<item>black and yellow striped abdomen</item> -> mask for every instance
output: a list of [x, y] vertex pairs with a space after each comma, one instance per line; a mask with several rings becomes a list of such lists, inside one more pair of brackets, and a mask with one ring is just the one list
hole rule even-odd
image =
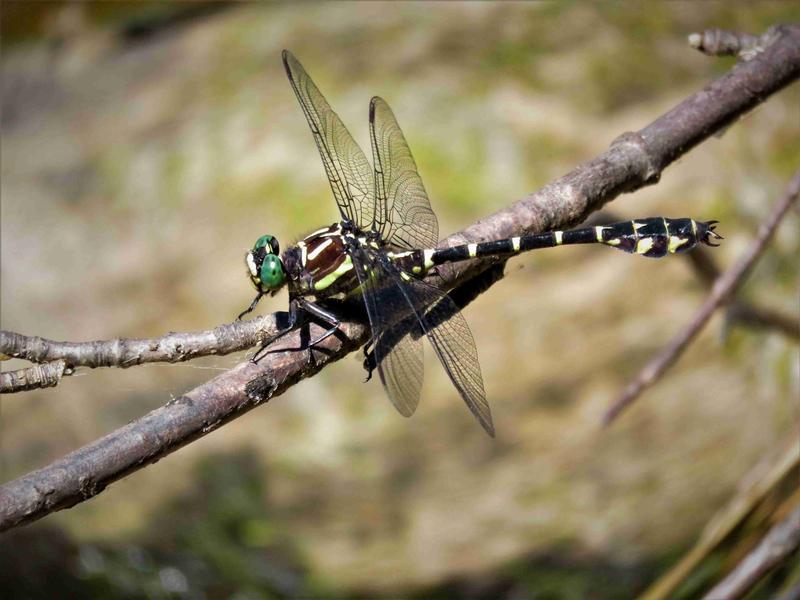
[[710, 238], [721, 238], [713, 231], [716, 221], [700, 222], [687, 218], [669, 219], [658, 216], [644, 219], [621, 222], [603, 226], [587, 227], [563, 231], [555, 231], [477, 243], [461, 245], [443, 249], [423, 249], [390, 255], [403, 269], [420, 275], [436, 265], [476, 258], [494, 256], [507, 256], [531, 250], [565, 245], [599, 243], [631, 253], [637, 253], [648, 257], [659, 258], [671, 253], [686, 252], [701, 243], [712, 245]]

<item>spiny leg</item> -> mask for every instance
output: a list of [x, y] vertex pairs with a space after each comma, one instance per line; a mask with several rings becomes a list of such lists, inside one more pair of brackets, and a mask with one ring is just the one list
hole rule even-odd
[[260, 300], [264, 294], [263, 292], [259, 292], [249, 306], [249, 307], [242, 312], [237, 316], [237, 321], [241, 320], [245, 315], [253, 311]]
[[[289, 309], [289, 324], [284, 328], [264, 341], [252, 360], [257, 362], [267, 355], [273, 352], [299, 351], [305, 349], [309, 349], [309, 365], [314, 363], [313, 352], [316, 346], [340, 329], [341, 322], [333, 313], [310, 301], [300, 297], [291, 299]], [[283, 348], [275, 350], [267, 350], [268, 346], [291, 331], [297, 325], [301, 318], [305, 321], [306, 314], [333, 326], [315, 339], [302, 342], [300, 348]]]
[[365, 383], [371, 380], [372, 374], [377, 367], [377, 362], [375, 356], [374, 349], [375, 343], [374, 338], [371, 338], [364, 347], [363, 352], [364, 356], [363, 367], [368, 373], [364, 382]]
[[289, 320], [288, 325], [263, 341], [260, 347], [251, 360], [252, 362], [257, 363], [272, 351], [265, 351], [270, 345], [291, 331], [296, 325], [300, 317], [300, 308], [297, 299], [291, 299], [289, 306]]
[[312, 302], [299, 298], [297, 298], [298, 306], [307, 313], [326, 323], [333, 326], [315, 339], [308, 343], [311, 348], [319, 344], [340, 329], [341, 321], [331, 312]]

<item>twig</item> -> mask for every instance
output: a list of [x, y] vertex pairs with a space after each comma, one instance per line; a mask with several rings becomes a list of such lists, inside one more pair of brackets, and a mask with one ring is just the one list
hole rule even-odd
[[[98, 494], [110, 483], [162, 458], [182, 446], [216, 429], [225, 423], [279, 395], [299, 380], [322, 369], [328, 363], [337, 360], [367, 341], [368, 335], [367, 327], [344, 324], [343, 336], [331, 336], [315, 347], [313, 363], [309, 363], [309, 353], [292, 351], [301, 347], [300, 332], [284, 337], [272, 347], [268, 369], [249, 360], [104, 437], [40, 469], [3, 485], [0, 489], [0, 531], [37, 519], [53, 511], [73, 506]], [[324, 331], [312, 323], [309, 335], [318, 336]], [[303, 362], [306, 368], [298, 368], [297, 359]]]
[[800, 583], [796, 583], [784, 591], [779, 595], [774, 600], [800, 600]]
[[800, 463], [800, 450], [797, 446], [795, 433], [792, 432], [783, 452], [777, 460], [771, 455], [758, 463], [742, 480], [745, 484], [735, 496], [709, 520], [693, 548], [675, 565], [646, 590], [638, 600], [663, 600], [672, 596], [674, 592], [717, 547], [734, 531], [741, 526], [746, 517], [762, 504], [770, 493], [779, 488], [795, 473]]
[[0, 331], [0, 353], [10, 357], [23, 359], [38, 363], [63, 360], [74, 367], [119, 367], [124, 368], [148, 362], [181, 362], [201, 356], [230, 353], [251, 347], [270, 332], [279, 328], [278, 317], [273, 315], [255, 318], [251, 320], [222, 325], [211, 330], [181, 333], [172, 332], [157, 338], [143, 339], [121, 338], [99, 341], [77, 342], [62, 342], [34, 336], [29, 336], [7, 331]]
[[640, 396], [644, 390], [653, 385], [680, 356], [694, 337], [696, 337], [720, 305], [726, 302], [741, 284], [753, 265], [762, 254], [780, 222], [797, 199], [800, 192], [800, 170], [793, 177], [786, 191], [767, 220], [761, 225], [756, 239], [750, 248], [733, 267], [717, 279], [708, 297], [687, 327], [675, 337], [665, 349], [641, 370], [637, 376], [628, 386], [622, 395], [607, 411], [603, 418], [603, 426], [607, 426]]
[[30, 367], [14, 371], [0, 372], [0, 393], [7, 393], [56, 386], [64, 375], [70, 375], [72, 371], [63, 359], [52, 362], [34, 365]]
[[[787, 25], [775, 28], [775, 41], [752, 61], [737, 64], [727, 73], [638, 132], [621, 135], [607, 151], [521, 201], [485, 219], [443, 242], [476, 241], [564, 227], [581, 221], [590, 213], [620, 194], [657, 182], [663, 169], [686, 152], [800, 76], [800, 26]], [[38, 519], [53, 511], [76, 504], [98, 494], [105, 486], [162, 457], [188, 442], [206, 434], [258, 404], [281, 393], [294, 382], [319, 370], [322, 365], [308, 364], [307, 353], [295, 352], [269, 355], [257, 365], [243, 364], [159, 409], [52, 464], [0, 487], [0, 530]], [[367, 340], [368, 333], [363, 325], [344, 320], [345, 341], [337, 346], [333, 337], [324, 364], [336, 360]], [[489, 267], [492, 261], [483, 261], [441, 270], [446, 280], [463, 283]], [[299, 343], [297, 334], [279, 343]]]
[[776, 330], [795, 340], [800, 340], [800, 321], [781, 312], [764, 307], [760, 307], [741, 302], [734, 302], [730, 306], [726, 314], [727, 319], [733, 323], [758, 328]]
[[749, 590], [769, 571], [797, 549], [800, 545], [800, 506], [798, 506], [783, 520], [771, 528], [759, 545], [752, 551], [720, 582], [703, 598], [708, 600], [731, 599], [741, 598]]
[[728, 31], [719, 29], [709, 29], [699, 33], [693, 33], [688, 36], [688, 41], [691, 46], [706, 54], [716, 56], [723, 56], [727, 55], [747, 57], [759, 43], [769, 43], [769, 39], [745, 33]]
[[[779, 311], [766, 307], [754, 305], [738, 299], [732, 298], [726, 312], [726, 319], [732, 324], [738, 324], [751, 327], [776, 330], [793, 339], [800, 340], [800, 321], [796, 318]], [[719, 276], [721, 272], [711, 254], [704, 248], [685, 254], [701, 280], [710, 287]]]

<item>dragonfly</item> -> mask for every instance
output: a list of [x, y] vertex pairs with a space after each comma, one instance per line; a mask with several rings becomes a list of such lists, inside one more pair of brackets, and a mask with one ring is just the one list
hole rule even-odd
[[371, 339], [365, 350], [368, 379], [375, 367], [389, 399], [401, 415], [411, 417], [419, 404], [424, 373], [422, 339], [427, 338], [450, 379], [472, 414], [491, 437], [496, 433], [486, 396], [474, 337], [458, 306], [445, 292], [423, 279], [440, 265], [482, 257], [506, 258], [530, 250], [566, 245], [598, 243], [651, 258], [685, 252], [701, 244], [716, 246], [712, 239], [723, 239], [715, 231], [716, 221], [651, 217], [606, 225], [517, 236], [509, 238], [438, 248], [438, 222], [409, 147], [389, 105], [381, 97], [373, 97], [369, 106], [369, 128], [372, 156], [371, 163], [295, 56], [285, 49], [281, 56], [288, 77], [316, 143], [340, 216], [340, 221], [312, 232], [282, 253], [276, 236], [261, 235], [245, 257], [249, 276], [258, 294], [239, 318], [252, 311], [264, 295], [273, 295], [288, 285], [289, 299], [289, 324], [264, 341], [254, 360], [267, 346], [296, 327], [301, 320], [309, 317], [326, 325], [326, 331], [305, 345], [309, 350], [339, 330], [340, 320], [325, 301], [361, 297], [371, 329]]

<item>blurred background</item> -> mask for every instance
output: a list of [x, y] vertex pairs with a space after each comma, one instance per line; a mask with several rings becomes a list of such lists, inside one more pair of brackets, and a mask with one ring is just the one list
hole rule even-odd
[[[396, 414], [376, 379], [366, 384], [358, 352], [257, 410], [111, 486], [97, 498], [0, 537], [0, 593], [5, 597], [211, 597], [620, 598], [640, 593], [692, 546], [707, 520], [736, 494], [740, 480], [797, 434], [799, 374], [797, 343], [776, 331], [729, 327], [720, 313], [667, 376], [613, 426], [601, 431], [599, 418], [631, 378], [688, 321], [708, 290], [685, 258], [650, 261], [590, 246], [532, 253], [510, 261], [505, 279], [464, 310], [476, 339], [498, 436], [492, 441], [480, 430], [428, 349], [427, 374], [420, 408], [410, 421]], [[623, 131], [639, 129], [731, 67], [734, 59], [706, 57], [688, 47], [687, 34], [715, 26], [759, 34], [774, 23], [798, 20], [798, 5], [791, 2], [622, 4], [540, 3], [434, 3], [218, 4], [2, 2], [2, 250], [2, 328], [64, 341], [157, 336], [168, 331], [204, 330], [230, 321], [253, 299], [242, 256], [258, 236], [269, 231], [285, 245], [338, 217], [316, 149], [279, 61], [282, 47], [295, 53], [363, 148], [368, 148], [367, 107], [372, 94], [390, 102], [412, 148], [445, 237], [533, 191], [602, 151]], [[795, 84], [668, 168], [659, 184], [610, 203], [608, 221], [656, 215], [720, 220], [725, 241], [712, 255], [725, 268], [742, 254], [800, 162], [800, 94]], [[1, 478], [4, 482], [40, 467], [176, 397], [246, 358], [243, 354], [178, 364], [80, 372], [53, 389], [3, 397], [0, 409]], [[787, 218], [739, 296], [798, 318], [798, 212]], [[676, 596], [689, 597], [726, 565], [714, 563]], [[287, 308], [285, 292], [259, 307], [261, 314]]]

